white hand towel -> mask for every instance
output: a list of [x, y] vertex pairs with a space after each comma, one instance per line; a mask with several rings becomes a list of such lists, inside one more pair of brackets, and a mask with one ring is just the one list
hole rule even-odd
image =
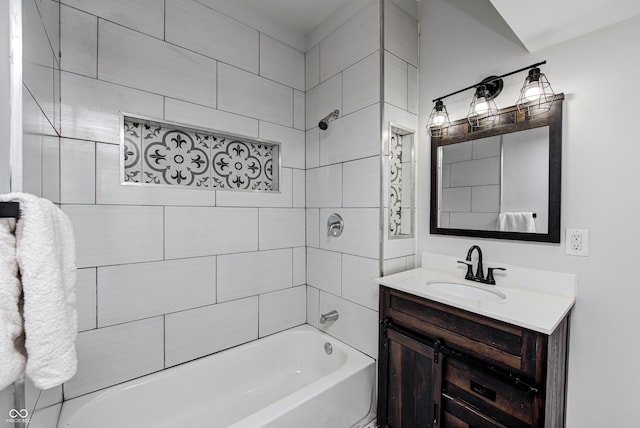
[[6, 218], [0, 218], [0, 368], [0, 390], [2, 390], [24, 373], [25, 369], [26, 359], [24, 354], [23, 329], [20, 304], [20, 298], [22, 289], [18, 274], [18, 268], [15, 248], [16, 244], [14, 233], [16, 223], [14, 219]]
[[532, 212], [507, 212], [505, 213], [500, 213], [498, 217], [497, 226], [497, 230], [502, 231], [507, 231], [529, 233], [535, 233], [535, 221]]
[[76, 291], [75, 245], [71, 223], [66, 215], [48, 200], [38, 198], [32, 195], [16, 194], [0, 195], [0, 201], [16, 201], [20, 203], [20, 218], [16, 226], [16, 257], [20, 271], [24, 300], [23, 314], [27, 357], [26, 373], [38, 388], [47, 389], [58, 385], [68, 380], [77, 372], [77, 362], [75, 339], [77, 334]]

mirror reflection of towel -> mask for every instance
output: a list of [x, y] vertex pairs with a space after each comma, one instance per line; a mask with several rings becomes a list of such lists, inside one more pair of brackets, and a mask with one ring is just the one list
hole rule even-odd
[[535, 233], [535, 224], [534, 217], [532, 212], [507, 212], [505, 213], [500, 213], [497, 222], [497, 230], [500, 231]]

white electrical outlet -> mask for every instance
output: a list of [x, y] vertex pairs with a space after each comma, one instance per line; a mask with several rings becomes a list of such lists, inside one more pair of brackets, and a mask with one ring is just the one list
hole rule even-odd
[[589, 256], [589, 233], [587, 229], [570, 229], [566, 228], [566, 246], [565, 253], [569, 255], [585, 256]]

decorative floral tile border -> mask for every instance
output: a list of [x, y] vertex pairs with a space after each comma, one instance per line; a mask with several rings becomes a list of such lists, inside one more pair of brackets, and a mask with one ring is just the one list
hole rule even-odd
[[215, 190], [238, 190], [268, 192], [279, 192], [280, 148], [278, 144], [255, 141], [249, 139], [230, 136], [214, 131], [202, 130], [128, 116], [123, 117], [122, 142], [123, 182], [147, 185], [164, 185], [209, 188]]
[[389, 151], [390, 156], [389, 163], [389, 214], [389, 231], [392, 236], [401, 236], [402, 216], [402, 143], [399, 135], [392, 133], [390, 138]]

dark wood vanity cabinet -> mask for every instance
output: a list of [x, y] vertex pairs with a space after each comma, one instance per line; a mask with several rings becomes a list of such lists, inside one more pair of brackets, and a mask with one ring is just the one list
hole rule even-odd
[[567, 318], [563, 320], [551, 336], [499, 321], [383, 286], [380, 289], [380, 342], [378, 368], [378, 423], [380, 427], [402, 428], [423, 427], [471, 428], [560, 428], [564, 426]]

